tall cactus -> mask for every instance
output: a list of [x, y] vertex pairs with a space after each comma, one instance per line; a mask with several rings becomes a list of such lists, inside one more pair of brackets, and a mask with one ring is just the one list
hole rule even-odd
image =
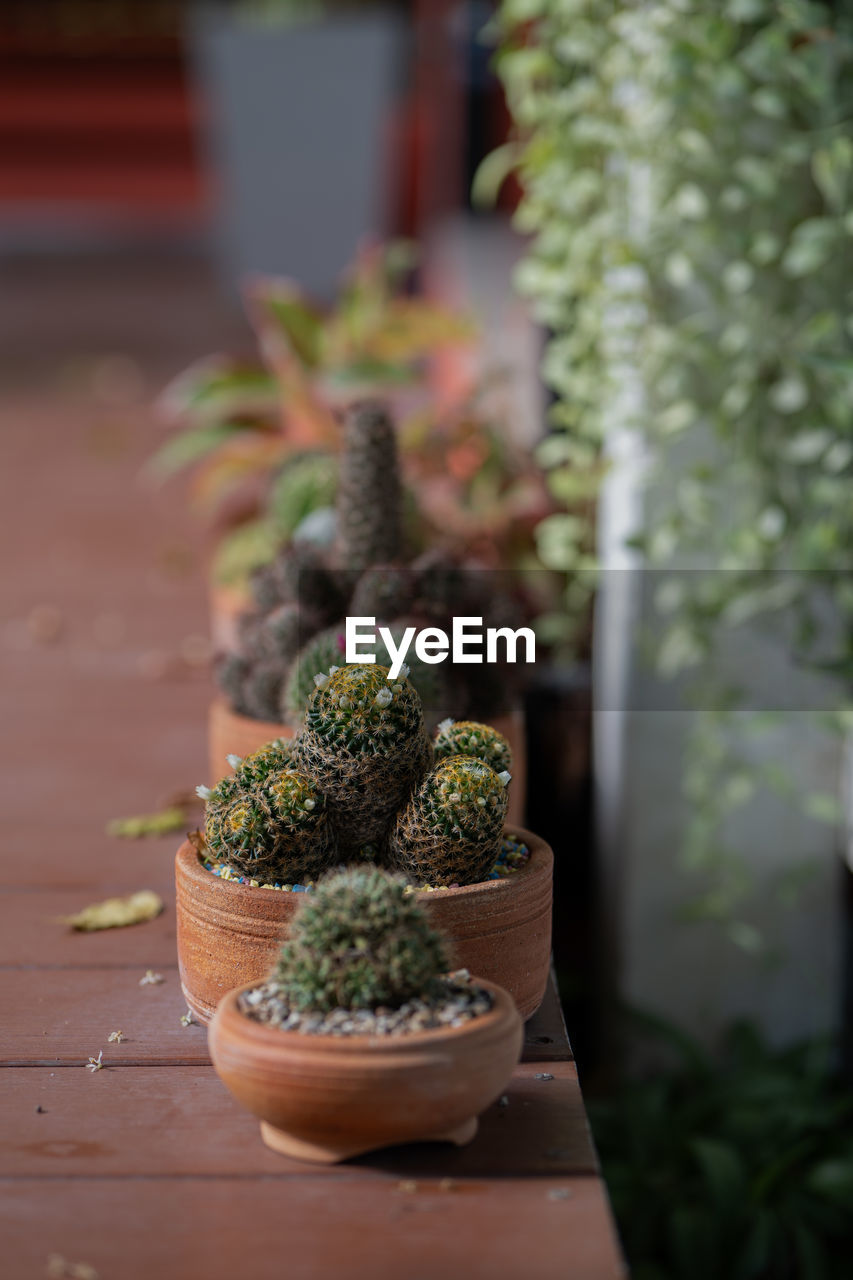
[[358, 571], [399, 560], [403, 550], [402, 495], [394, 424], [385, 406], [379, 402], [365, 401], [350, 407], [344, 419], [344, 443], [338, 487], [338, 528], [343, 560], [348, 568]]

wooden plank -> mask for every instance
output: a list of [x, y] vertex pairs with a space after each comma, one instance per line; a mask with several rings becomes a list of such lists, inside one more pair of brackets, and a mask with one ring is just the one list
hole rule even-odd
[[[111, 1069], [93, 1073], [83, 1069], [6, 1068], [0, 1093], [0, 1176], [58, 1176], [111, 1177], [194, 1175], [342, 1177], [361, 1169], [365, 1177], [496, 1177], [594, 1173], [596, 1168], [574, 1064], [554, 1064], [552, 1080], [543, 1080], [537, 1064], [519, 1065], [503, 1099], [484, 1112], [476, 1139], [464, 1149], [444, 1144], [423, 1144], [384, 1151], [331, 1169], [302, 1164], [271, 1152], [261, 1143], [257, 1120], [234, 1102], [211, 1068], [181, 1066]], [[120, 1061], [122, 1056], [110, 1046], [105, 1058]]]
[[[204, 1029], [197, 1026], [184, 1028], [178, 1019], [187, 1010], [180, 989], [176, 964], [163, 963], [164, 939], [153, 930], [156, 923], [120, 931], [138, 962], [122, 968], [67, 966], [54, 969], [5, 969], [0, 1006], [0, 1065], [77, 1065], [104, 1048], [110, 1030], [123, 1029], [130, 1039], [121, 1046], [123, 1058], [146, 1064], [175, 1062], [192, 1064], [208, 1062]], [[523, 1060], [546, 1063], [572, 1058], [564, 1033], [560, 1046], [556, 999], [552, 992], [544, 1009], [528, 1023]], [[158, 970], [166, 980], [160, 985], [140, 987], [139, 981], [149, 967]], [[113, 946], [109, 939], [91, 935], [79, 939], [78, 963], [86, 945]], [[129, 1054], [131, 1039], [135, 1047]]]
[[552, 969], [543, 1001], [539, 1010], [525, 1023], [525, 1036], [522, 1055], [524, 1061], [539, 1061], [543, 1062], [573, 1060], [573, 1056], [567, 1033], [564, 1017], [557, 990], [555, 977]]
[[5, 1280], [29, 1280], [44, 1275], [49, 1254], [91, 1265], [104, 1280], [151, 1280], [185, 1280], [189, 1277], [250, 1276], [255, 1280], [327, 1280], [335, 1275], [353, 1280], [523, 1280], [618, 1280], [625, 1275], [601, 1183], [590, 1177], [466, 1180], [446, 1185], [435, 1179], [407, 1185], [407, 1181], [366, 1179], [360, 1172], [330, 1182], [322, 1177], [265, 1178], [48, 1179], [5, 1183], [0, 1198]]
[[[176, 967], [158, 966], [164, 980], [163, 984], [139, 986], [149, 964], [142, 960], [138, 969], [106, 970], [71, 968], [52, 970], [5, 970], [0, 1001], [0, 1065], [78, 1066], [103, 1049], [106, 1061], [148, 1065], [173, 1062], [196, 1064], [209, 1063], [205, 1029], [196, 1025], [184, 1027], [179, 1020], [186, 1010]], [[107, 1044], [110, 1031], [123, 1030], [128, 1039], [119, 1045]]]
[[[156, 874], [146, 873], [142, 866], [128, 868], [124, 883], [107, 883], [86, 889], [0, 890], [0, 967], [19, 968], [35, 967], [118, 968], [144, 969], [150, 966], [174, 966], [176, 959], [174, 895], [171, 879], [158, 867]], [[164, 911], [155, 919], [138, 925], [89, 933], [77, 932], [62, 921], [90, 903], [142, 887], [149, 888], [160, 894], [165, 904]]]

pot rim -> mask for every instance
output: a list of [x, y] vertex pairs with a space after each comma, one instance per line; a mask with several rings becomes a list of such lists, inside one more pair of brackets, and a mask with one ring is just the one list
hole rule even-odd
[[269, 742], [275, 741], [281, 738], [287, 740], [293, 737], [296, 731], [294, 727], [281, 721], [267, 721], [243, 714], [235, 710], [224, 695], [220, 693], [211, 700], [209, 715], [226, 716], [232, 721], [239, 724], [261, 729], [270, 730]]
[[[553, 850], [543, 838], [524, 828], [511, 824], [504, 827], [504, 834], [518, 839], [527, 846], [529, 853], [528, 862], [507, 876], [452, 888], [415, 890], [415, 896], [420, 900], [427, 900], [439, 894], [441, 899], [457, 900], [467, 895], [506, 890], [505, 886], [524, 881], [534, 875], [549, 873], [553, 859]], [[249, 898], [258, 893], [280, 897], [287, 901], [303, 895], [272, 890], [265, 890], [260, 886], [246, 885], [214, 875], [202, 866], [200, 854], [191, 840], [186, 838], [175, 855], [178, 868], [192, 881], [210, 888], [217, 884], [223, 893]]]
[[248, 1048], [246, 1041], [259, 1052], [277, 1051], [310, 1052], [320, 1055], [361, 1054], [390, 1057], [402, 1056], [420, 1048], [429, 1048], [449, 1042], [455, 1044], [474, 1036], [487, 1036], [521, 1019], [514, 1000], [506, 989], [489, 980], [472, 976], [472, 984], [484, 988], [492, 994], [494, 1003], [488, 1011], [455, 1027], [437, 1027], [396, 1036], [373, 1034], [326, 1035], [294, 1030], [283, 1030], [255, 1020], [238, 1009], [237, 1002], [239, 996], [263, 984], [263, 979], [251, 981], [226, 993], [218, 1003], [208, 1034], [214, 1036], [239, 1032], [242, 1043]]

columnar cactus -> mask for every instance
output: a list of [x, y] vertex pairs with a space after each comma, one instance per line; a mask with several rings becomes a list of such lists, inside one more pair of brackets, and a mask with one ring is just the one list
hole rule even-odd
[[344, 449], [341, 462], [338, 493], [338, 529], [344, 561], [349, 568], [362, 571], [372, 566], [396, 560], [402, 553], [402, 493], [397, 456], [395, 428], [385, 406], [378, 402], [366, 401], [350, 407], [344, 422]]
[[235, 776], [222, 780], [213, 790], [199, 789], [206, 801], [205, 841], [212, 856], [252, 879], [299, 884], [313, 879], [334, 864], [335, 853], [324, 798], [312, 779], [291, 766], [288, 745], [273, 742], [242, 761], [232, 756], [228, 762], [236, 766]]
[[391, 835], [389, 849], [392, 862], [414, 882], [441, 885], [475, 883], [486, 878], [499, 853], [507, 805], [508, 772], [499, 774], [488, 764], [472, 756], [451, 756], [438, 762], [426, 776], [398, 817]]
[[382, 850], [391, 822], [431, 763], [432, 749], [426, 733], [421, 700], [405, 674], [392, 682], [387, 666], [351, 664], [316, 675], [316, 688], [307, 705], [304, 724], [293, 749], [298, 768], [312, 778], [325, 797], [341, 851], [350, 858], [366, 845], [378, 852]]
[[430, 926], [425, 910], [405, 890], [405, 880], [370, 866], [355, 866], [324, 878], [304, 902], [294, 921], [290, 939], [284, 944], [274, 978], [283, 999], [292, 1009], [325, 1013], [335, 1009], [374, 1009], [381, 1006], [398, 1007], [409, 999], [430, 994], [440, 976], [451, 966], [443, 937]]
[[473, 756], [487, 763], [499, 774], [512, 771], [512, 753], [510, 745], [505, 736], [489, 725], [475, 721], [446, 719], [439, 724], [433, 740], [435, 759], [439, 760], [458, 755]]

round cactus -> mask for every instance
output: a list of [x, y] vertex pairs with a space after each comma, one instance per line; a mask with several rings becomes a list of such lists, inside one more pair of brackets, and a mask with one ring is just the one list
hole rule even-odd
[[499, 854], [507, 805], [508, 773], [497, 774], [487, 763], [472, 756], [451, 756], [437, 763], [427, 775], [397, 819], [390, 840], [390, 855], [393, 863], [415, 883], [435, 885], [472, 884], [486, 878]]
[[352, 616], [373, 616], [380, 622], [386, 622], [407, 613], [415, 601], [416, 580], [410, 570], [390, 565], [378, 565], [365, 570], [356, 583], [347, 612]]
[[458, 755], [473, 756], [490, 765], [497, 773], [510, 772], [512, 768], [512, 752], [508, 740], [490, 725], [475, 721], [445, 719], [439, 724], [434, 739], [434, 750], [436, 761]]
[[314, 676], [319, 673], [327, 672], [330, 667], [344, 662], [345, 646], [345, 636], [342, 627], [336, 626], [317, 633], [301, 650], [289, 672], [282, 692], [281, 711], [286, 723], [300, 723], [304, 715], [307, 703], [315, 688]]
[[324, 1013], [339, 1008], [349, 1010], [397, 1007], [414, 997], [431, 995], [441, 975], [451, 966], [444, 938], [431, 927], [426, 912], [405, 889], [405, 880], [369, 866], [357, 866], [326, 876], [298, 911], [289, 941], [284, 944], [274, 978], [282, 997], [292, 1009]]
[[282, 744], [270, 744], [237, 764], [236, 775], [222, 781], [206, 795], [205, 842], [213, 858], [254, 879], [278, 880], [283, 883], [298, 883], [313, 879], [334, 864], [335, 851], [323, 797], [309, 777], [276, 761], [286, 757]]
[[386, 666], [349, 664], [315, 676], [316, 688], [307, 705], [303, 728], [295, 744], [295, 761], [325, 796], [342, 851], [350, 857], [367, 844], [381, 849], [395, 816], [431, 763], [432, 750], [424, 725], [423, 711], [419, 696], [404, 674], [393, 682]]

